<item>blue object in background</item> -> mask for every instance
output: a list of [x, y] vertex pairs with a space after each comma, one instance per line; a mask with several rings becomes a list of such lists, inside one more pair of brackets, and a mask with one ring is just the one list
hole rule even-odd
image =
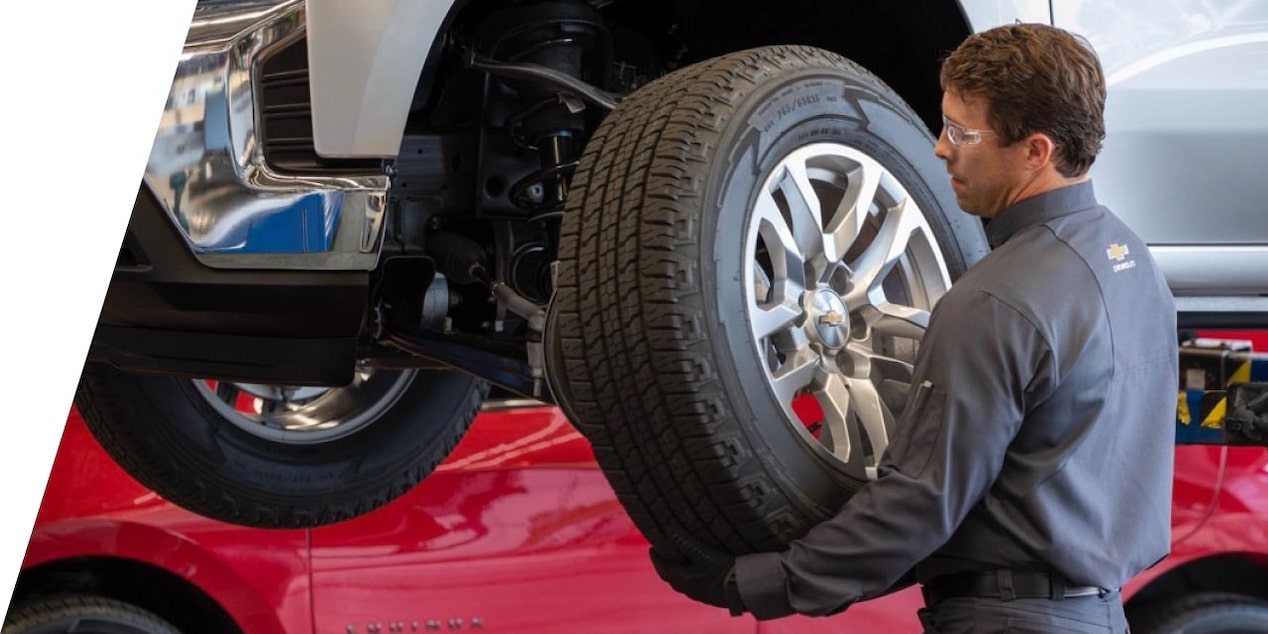
[[[332, 196], [328, 193], [312, 193], [303, 196], [288, 208], [264, 215], [251, 223], [245, 243], [235, 251], [255, 253], [291, 253], [322, 252], [330, 250], [333, 234], [333, 228], [342, 199], [341, 193]], [[327, 209], [323, 202], [330, 202], [332, 208]]]

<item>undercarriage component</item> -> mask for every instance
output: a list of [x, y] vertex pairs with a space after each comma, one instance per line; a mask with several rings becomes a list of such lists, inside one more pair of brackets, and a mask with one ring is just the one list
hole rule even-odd
[[547, 243], [542, 242], [531, 242], [523, 244], [510, 256], [508, 282], [518, 293], [538, 304], [547, 304], [552, 287], [549, 265], [552, 260]]
[[469, 54], [467, 63], [469, 67], [506, 79], [533, 80], [540, 81], [574, 92], [583, 99], [607, 110], [614, 109], [622, 96], [603, 90], [546, 66], [531, 64], [500, 63], [482, 58], [473, 52]]
[[[504, 204], [527, 215], [526, 220], [533, 225], [545, 223], [552, 257], [555, 249], [553, 221], [557, 221], [562, 212], [571, 179], [586, 138], [603, 113], [589, 113], [583, 101], [598, 104], [604, 113], [616, 105], [616, 97], [594, 84], [604, 83], [611, 58], [611, 39], [598, 12], [583, 2], [561, 0], [507, 8], [491, 16], [477, 36], [477, 49], [468, 53], [467, 65], [490, 75], [485, 89], [486, 130], [499, 130], [511, 144], [501, 147], [493, 134], [486, 134], [482, 148], [486, 195], [504, 199]], [[537, 157], [537, 168], [514, 174], [492, 168], [495, 154], [513, 154], [531, 153]]]
[[455, 284], [464, 286], [479, 283], [490, 284], [487, 261], [483, 248], [479, 243], [461, 234], [443, 231], [434, 233], [427, 239], [427, 251], [435, 263], [437, 270], [444, 275]]
[[424, 296], [421, 309], [420, 322], [421, 327], [428, 330], [444, 330], [450, 306], [458, 296], [451, 297], [448, 281], [443, 274], [436, 273]]
[[[473, 240], [452, 232], [440, 232], [432, 236], [427, 243], [440, 272], [448, 276], [458, 284], [466, 285], [478, 283], [486, 285], [502, 306], [511, 312], [527, 320], [530, 331], [540, 333], [544, 325], [544, 308], [521, 294], [509, 284], [493, 278], [488, 269], [482, 247]], [[545, 269], [544, 261], [540, 266]]]
[[[484, 293], [497, 314], [481, 321], [475, 329], [452, 322], [453, 328], [436, 329], [442, 318], [434, 311], [424, 310], [424, 320], [389, 321], [378, 335], [381, 344], [479, 376], [521, 395], [542, 400], [551, 400], [546, 377], [544, 336], [548, 304], [554, 291], [549, 267], [557, 256], [558, 226], [583, 144], [603, 116], [617, 104], [617, 97], [605, 91], [612, 61], [612, 40], [598, 11], [578, 0], [553, 0], [505, 8], [487, 18], [464, 55], [467, 68], [485, 73], [479, 152], [477, 216], [490, 220], [495, 237], [493, 249], [488, 248], [469, 227], [434, 228], [425, 239], [425, 252], [446, 284]], [[426, 297], [439, 296], [441, 291], [433, 290]]]
[[468, 335], [460, 333], [443, 334], [409, 330], [390, 330], [384, 334], [383, 343], [413, 355], [481, 378], [515, 394], [548, 402], [554, 401], [544, 387], [544, 374], [535, 369], [530, 361], [529, 348], [522, 338], [497, 338], [487, 335]]

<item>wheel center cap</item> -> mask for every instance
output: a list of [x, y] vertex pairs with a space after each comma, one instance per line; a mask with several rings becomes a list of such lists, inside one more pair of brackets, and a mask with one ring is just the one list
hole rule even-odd
[[847, 307], [841, 297], [831, 289], [824, 288], [817, 291], [812, 297], [809, 311], [814, 331], [821, 343], [830, 349], [839, 349], [845, 346], [849, 339], [850, 321]]

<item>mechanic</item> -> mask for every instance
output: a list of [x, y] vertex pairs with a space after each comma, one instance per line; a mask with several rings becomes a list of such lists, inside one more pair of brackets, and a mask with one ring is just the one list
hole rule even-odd
[[933, 151], [945, 162], [961, 209], [986, 219], [992, 251], [952, 286], [935, 307], [915, 363], [912, 389], [876, 480], [863, 487], [835, 514], [781, 551], [734, 556], [682, 537], [679, 556], [653, 550], [650, 555], [664, 581], [694, 599], [766, 620], [792, 614], [825, 615], [920, 582], [926, 602], [919, 615], [928, 632], [999, 631], [1012, 622], [1036, 631], [1128, 631], [1119, 590], [1125, 581], [1168, 554], [1178, 352], [1175, 303], [1144, 242], [1097, 200], [1087, 172], [1102, 147], [1105, 92], [1103, 70], [1089, 43], [1063, 30], [1044, 25], [1010, 24], [968, 37], [942, 64], [944, 128]]

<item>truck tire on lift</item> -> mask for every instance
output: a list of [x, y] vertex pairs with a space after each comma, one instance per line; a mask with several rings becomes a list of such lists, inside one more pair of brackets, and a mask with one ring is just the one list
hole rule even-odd
[[1152, 601], [1146, 609], [1135, 610], [1130, 624], [1133, 634], [1236, 634], [1252, 632], [1268, 632], [1268, 602], [1256, 597], [1232, 593], [1220, 593], [1212, 592]]
[[[238, 412], [206, 381], [128, 374], [106, 365], [86, 364], [76, 396], [76, 404], [86, 424], [107, 453], [134, 478], [178, 506], [213, 519], [244, 526], [266, 528], [305, 528], [328, 524], [362, 515], [399, 497], [436, 468], [466, 432], [488, 393], [489, 384], [461, 373], [438, 370], [377, 371], [361, 374], [358, 383], [309, 396], [292, 410], [272, 408], [273, 414], [252, 418]], [[319, 423], [309, 429], [291, 424], [297, 421]], [[256, 392], [273, 386], [253, 386]]]
[[[979, 221], [958, 209], [929, 131], [896, 93], [862, 68], [832, 52], [784, 45], [738, 52], [680, 69], [633, 92], [603, 121], [581, 158], [562, 223], [553, 343], [559, 362], [550, 370], [574, 423], [591, 442], [599, 463], [634, 522], [654, 546], [673, 551], [674, 535], [684, 533], [737, 554], [779, 548], [834, 512], [870, 478], [888, 437], [928, 311], [955, 278], [989, 250]], [[815, 330], [819, 352], [849, 342], [834, 358], [854, 366], [850, 374], [828, 370], [795, 392], [782, 380], [817, 360], [806, 323], [812, 307], [826, 330]], [[806, 216], [812, 196], [823, 210], [844, 209], [843, 201], [856, 201], [867, 215]], [[773, 323], [765, 311], [778, 302], [799, 316], [788, 324]], [[889, 302], [874, 305], [854, 291], [874, 284]], [[853, 440], [854, 451], [831, 450], [832, 435]], [[845, 392], [860, 406], [839, 407]], [[831, 231], [835, 258], [822, 245]], [[887, 245], [901, 246], [901, 257], [890, 257]], [[839, 307], [853, 297], [847, 320]], [[857, 271], [826, 263], [853, 263]]]
[[153, 613], [128, 603], [103, 597], [79, 595], [48, 596], [15, 608], [6, 618], [1, 634], [49, 634], [63, 632], [107, 632], [119, 634], [181, 634], [174, 626]]

